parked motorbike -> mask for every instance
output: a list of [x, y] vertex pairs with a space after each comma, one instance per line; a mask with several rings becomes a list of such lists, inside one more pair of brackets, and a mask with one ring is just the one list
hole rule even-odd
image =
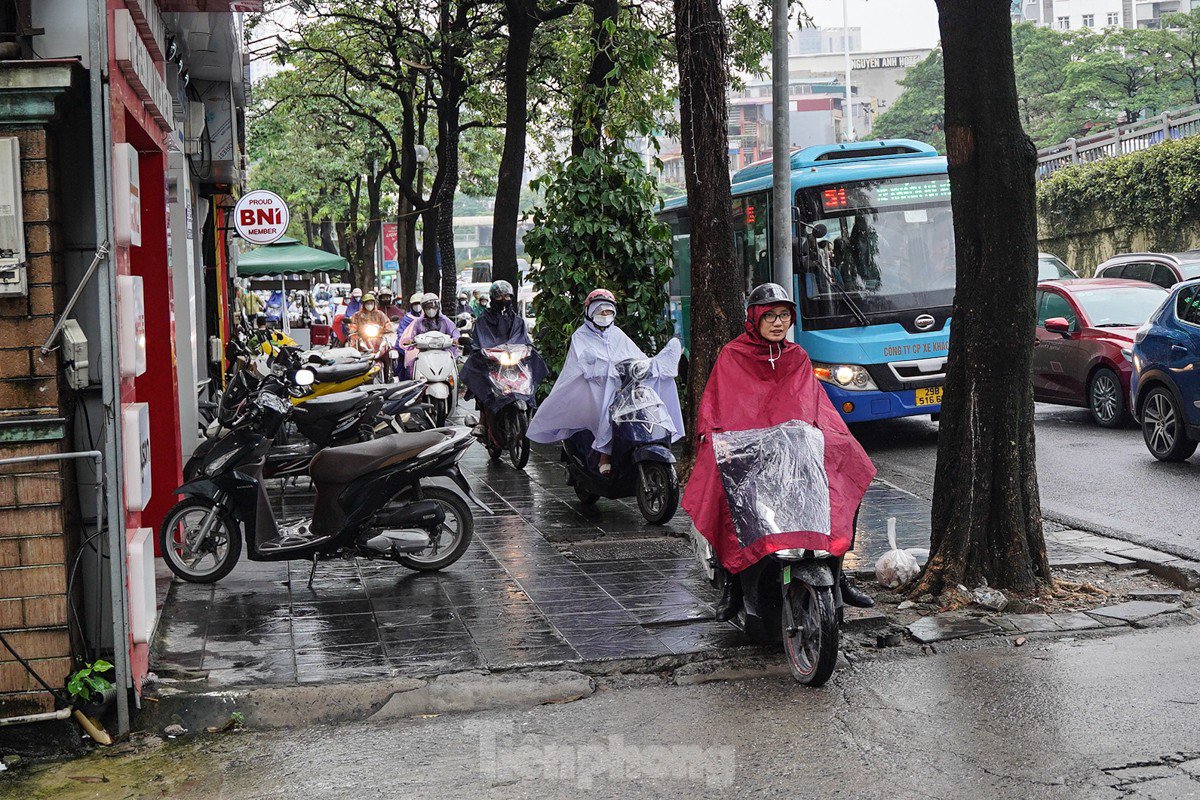
[[534, 386], [529, 361], [532, 349], [529, 345], [507, 344], [481, 351], [489, 363], [489, 380], [496, 397], [502, 398], [498, 412], [483, 414], [485, 429], [483, 439], [486, 449], [493, 460], [498, 460], [503, 452], [507, 452], [515, 468], [521, 470], [527, 465], [531, 446], [526, 434], [532, 414]]
[[308, 467], [315, 491], [311, 518], [283, 524], [276, 520], [263, 484], [264, 459], [292, 407], [288, 401], [288, 382], [305, 383], [304, 369], [285, 377], [280, 369], [262, 381], [251, 401], [223, 410], [222, 425], [231, 431], [202, 458], [197, 477], [175, 490], [184, 498], [168, 512], [159, 533], [162, 552], [169, 568], [183, 580], [199, 583], [216, 583], [234, 568], [244, 545], [251, 561], [312, 560], [311, 582], [319, 561], [337, 557], [387, 558], [419, 571], [439, 570], [457, 561], [467, 549], [474, 532], [470, 508], [453, 490], [428, 482], [434, 478], [450, 479], [474, 504], [491, 513], [474, 494], [457, 464], [472, 441], [468, 428], [439, 429], [415, 434], [394, 434], [368, 442], [321, 450]]
[[670, 450], [671, 433], [664, 425], [667, 421], [663, 400], [644, 381], [649, 369], [649, 361], [632, 359], [617, 363], [616, 369], [621, 383], [609, 410], [612, 426], [611, 474], [602, 475], [599, 470], [599, 454], [592, 447], [594, 437], [590, 431], [579, 431], [563, 442], [563, 459], [567, 465], [568, 479], [581, 503], [586, 506], [595, 504], [600, 497], [615, 499], [636, 496], [640, 513], [649, 524], [665, 524], [675, 515], [679, 501], [679, 485], [674, 466], [676, 460]]
[[417, 335], [412, 342], [419, 352], [412, 366], [414, 379], [425, 381], [425, 398], [433, 408], [435, 427], [442, 427], [456, 408], [458, 397], [458, 374], [457, 365], [451, 351], [456, 344], [451, 337], [438, 331], [431, 331]]

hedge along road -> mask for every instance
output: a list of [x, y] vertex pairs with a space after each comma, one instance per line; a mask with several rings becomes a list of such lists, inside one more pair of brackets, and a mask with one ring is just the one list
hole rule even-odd
[[[1200, 453], [1182, 464], [1160, 463], [1149, 454], [1138, 427], [1110, 430], [1092, 424], [1088, 410], [1042, 404], [1036, 404], [1035, 429], [1040, 492], [1044, 516], [1050, 520], [1160, 549], [1187, 558], [1200, 560], [1200, 527], [1196, 523], [1195, 497], [1200, 481]], [[932, 497], [938, 426], [927, 417], [913, 417], [855, 426], [851, 428], [879, 468], [881, 478], [927, 498]]]

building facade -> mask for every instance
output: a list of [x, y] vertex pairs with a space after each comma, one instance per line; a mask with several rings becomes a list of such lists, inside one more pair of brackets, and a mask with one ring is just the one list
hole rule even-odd
[[1131, 28], [1160, 28], [1162, 16], [1173, 13], [1187, 13], [1197, 6], [1196, 0], [1020, 0], [1019, 11], [1014, 11], [1014, 19], [1029, 21], [1061, 30], [1082, 30], [1118, 27]]
[[[118, 726], [128, 728], [128, 701], [138, 702], [156, 618], [154, 540], [198, 434], [197, 387], [219, 372], [219, 351], [210, 342], [226, 331], [230, 256], [227, 217], [244, 172], [244, 109], [248, 65], [239, 12], [261, 8], [258, 0], [15, 0], [13, 20], [0, 19], [0, 30], [16, 31], [0, 52], [0, 238], [4, 234], [5, 192], [16, 198], [23, 243], [7, 264], [3, 257], [15, 249], [0, 242], [0, 326], [6, 326], [0, 380], [0, 633], [52, 687], [85, 662], [101, 656], [116, 664]], [[0, 649], [0, 718], [49, 711], [55, 701], [5, 649]], [[12, 176], [3, 175], [3, 155], [10, 150], [20, 166]]]

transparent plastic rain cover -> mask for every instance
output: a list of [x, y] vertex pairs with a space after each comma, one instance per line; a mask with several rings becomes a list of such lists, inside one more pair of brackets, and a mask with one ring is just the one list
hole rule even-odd
[[664, 403], [657, 393], [644, 381], [644, 377], [649, 374], [649, 360], [635, 361], [631, 360], [618, 365], [618, 373], [622, 380], [622, 384], [615, 395], [609, 410], [611, 420], [615, 423], [641, 423], [649, 426], [666, 424], [667, 418]]
[[765, 536], [790, 532], [815, 532], [830, 536], [831, 521], [828, 478], [824, 466], [825, 441], [822, 431], [808, 423], [794, 420], [778, 425], [764, 428], [714, 433], [712, 439], [717, 464], [740, 545], [746, 547]]
[[531, 349], [528, 345], [516, 345], [506, 344], [484, 350], [489, 359], [489, 380], [494, 390], [501, 395], [533, 395], [533, 382], [532, 367], [529, 361]]

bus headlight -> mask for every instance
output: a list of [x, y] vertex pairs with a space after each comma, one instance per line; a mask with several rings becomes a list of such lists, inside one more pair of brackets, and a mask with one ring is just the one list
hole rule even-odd
[[878, 390], [876, 385], [867, 370], [859, 365], [837, 364], [827, 364], [814, 362], [814, 373], [819, 380], [829, 383], [850, 391], [859, 391]]

